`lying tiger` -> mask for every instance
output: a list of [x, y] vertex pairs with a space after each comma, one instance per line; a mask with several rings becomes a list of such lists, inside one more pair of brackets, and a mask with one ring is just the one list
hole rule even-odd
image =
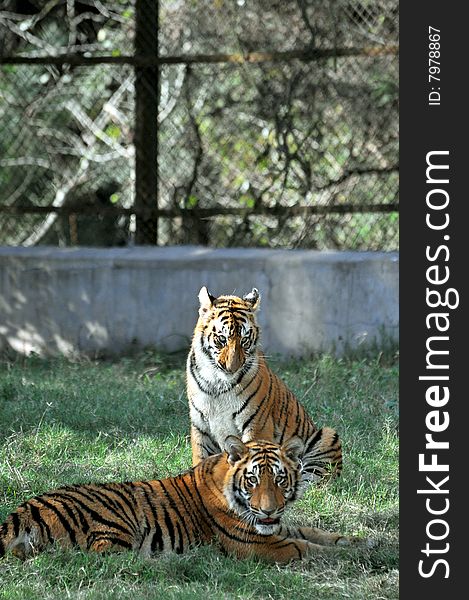
[[[191, 426], [192, 464], [196, 464], [205, 457], [219, 452], [227, 435], [237, 435], [245, 442], [256, 439], [264, 439], [281, 444], [293, 436], [299, 436], [305, 444], [304, 477], [316, 481], [333, 472], [338, 475], [342, 468], [342, 456], [341, 443], [336, 432], [330, 428], [318, 429], [294, 395], [280, 379], [270, 370], [259, 347], [259, 328], [254, 315], [260, 304], [260, 295], [256, 288], [242, 298], [230, 295], [212, 296], [205, 286], [199, 292], [200, 309], [187, 362], [187, 391], [189, 402]], [[324, 434], [323, 454], [310, 459], [310, 450]]]
[[[282, 563], [301, 558], [310, 552], [324, 550], [323, 546], [347, 545], [358, 540], [308, 527], [288, 527], [281, 524], [285, 507], [300, 496], [304, 487], [301, 472], [301, 455], [304, 450], [303, 442], [296, 436], [282, 446], [264, 441], [245, 443], [231, 435], [225, 440], [224, 452], [205, 459], [194, 468], [180, 475], [161, 480], [67, 486], [33, 498], [23, 504], [9, 516], [0, 528], [0, 556], [10, 551], [21, 559], [36, 553], [55, 541], [64, 547], [76, 546], [97, 552], [131, 549], [147, 556], [160, 552], [182, 553], [191, 546], [217, 541], [223, 550], [240, 558], [251, 557]], [[323, 449], [319, 440], [312, 451], [320, 454]]]

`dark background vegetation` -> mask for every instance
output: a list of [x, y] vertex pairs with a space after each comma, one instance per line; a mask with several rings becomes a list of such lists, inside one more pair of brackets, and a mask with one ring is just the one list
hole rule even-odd
[[61, 0], [0, 0], [0, 217], [2, 221], [0, 244], [17, 245], [51, 244], [56, 245], [199, 244], [217, 246], [254, 246], [388, 250], [398, 249], [398, 2], [394, 0], [297, 0], [285, 1], [247, 0], [135, 1]]

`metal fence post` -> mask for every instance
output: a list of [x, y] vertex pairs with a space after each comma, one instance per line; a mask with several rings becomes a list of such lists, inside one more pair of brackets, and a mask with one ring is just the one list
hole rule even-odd
[[[135, 243], [139, 245], [156, 245], [158, 240], [158, 116], [159, 90], [159, 66], [136, 66], [135, 99], [135, 194], [136, 226]], [[136, 0], [135, 56], [158, 56], [158, 46], [159, 4], [158, 0]]]

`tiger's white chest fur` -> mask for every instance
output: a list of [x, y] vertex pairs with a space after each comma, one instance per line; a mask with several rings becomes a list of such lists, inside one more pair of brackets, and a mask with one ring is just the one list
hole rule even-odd
[[[215, 367], [206, 357], [197, 355], [197, 371], [196, 375], [199, 381], [206, 382], [212, 387], [209, 393], [203, 391], [197, 383], [189, 367], [187, 373], [190, 392], [190, 407], [191, 421], [202, 431], [209, 432], [219, 445], [223, 443], [228, 435], [237, 435], [241, 437], [242, 432], [240, 425], [241, 419], [236, 416], [237, 411], [241, 408], [243, 401], [238, 392], [238, 385], [232, 385], [239, 379], [239, 374], [232, 374], [226, 373]], [[256, 367], [252, 366], [252, 375], [254, 375]], [[226, 387], [232, 386], [226, 391]], [[249, 371], [246, 376], [250, 376]]]
[[242, 404], [233, 392], [226, 392], [214, 397], [201, 392], [191, 398], [191, 421], [202, 431], [206, 431], [210, 433], [211, 437], [215, 439], [219, 445], [230, 435], [241, 435], [240, 429], [237, 425], [236, 420], [233, 416]]

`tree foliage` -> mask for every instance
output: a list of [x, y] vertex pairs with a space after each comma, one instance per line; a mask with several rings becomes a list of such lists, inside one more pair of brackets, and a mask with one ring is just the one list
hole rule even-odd
[[[180, 212], [180, 217], [160, 219], [159, 243], [197, 243], [217, 245], [253, 245], [391, 249], [397, 247], [397, 213], [293, 217], [287, 213], [279, 216], [278, 208], [298, 205], [381, 204], [396, 202], [398, 185], [397, 56], [391, 52], [371, 57], [366, 52], [309, 61], [295, 60], [252, 63], [162, 64], [158, 85], [159, 159], [158, 207]], [[0, 204], [10, 206], [133, 207], [135, 199], [134, 147], [135, 73], [131, 64], [63, 65], [3, 64], [0, 82], [0, 113], [3, 125], [0, 140]], [[216, 0], [160, 1], [159, 31], [142, 32], [150, 38], [158, 34], [160, 56], [311, 49], [386, 48], [397, 44], [397, 2], [393, 0], [318, 1]], [[135, 27], [135, 2], [88, 0], [7, 0], [0, 3], [0, 53], [4, 56], [51, 56], [67, 54], [96, 57], [133, 55]], [[133, 223], [127, 216], [57, 215], [53, 213], [4, 219], [1, 243], [30, 245], [35, 243], [116, 245], [130, 242]], [[246, 215], [199, 218], [197, 208], [246, 207]], [[253, 217], [247, 213], [254, 208], [265, 215]]]

